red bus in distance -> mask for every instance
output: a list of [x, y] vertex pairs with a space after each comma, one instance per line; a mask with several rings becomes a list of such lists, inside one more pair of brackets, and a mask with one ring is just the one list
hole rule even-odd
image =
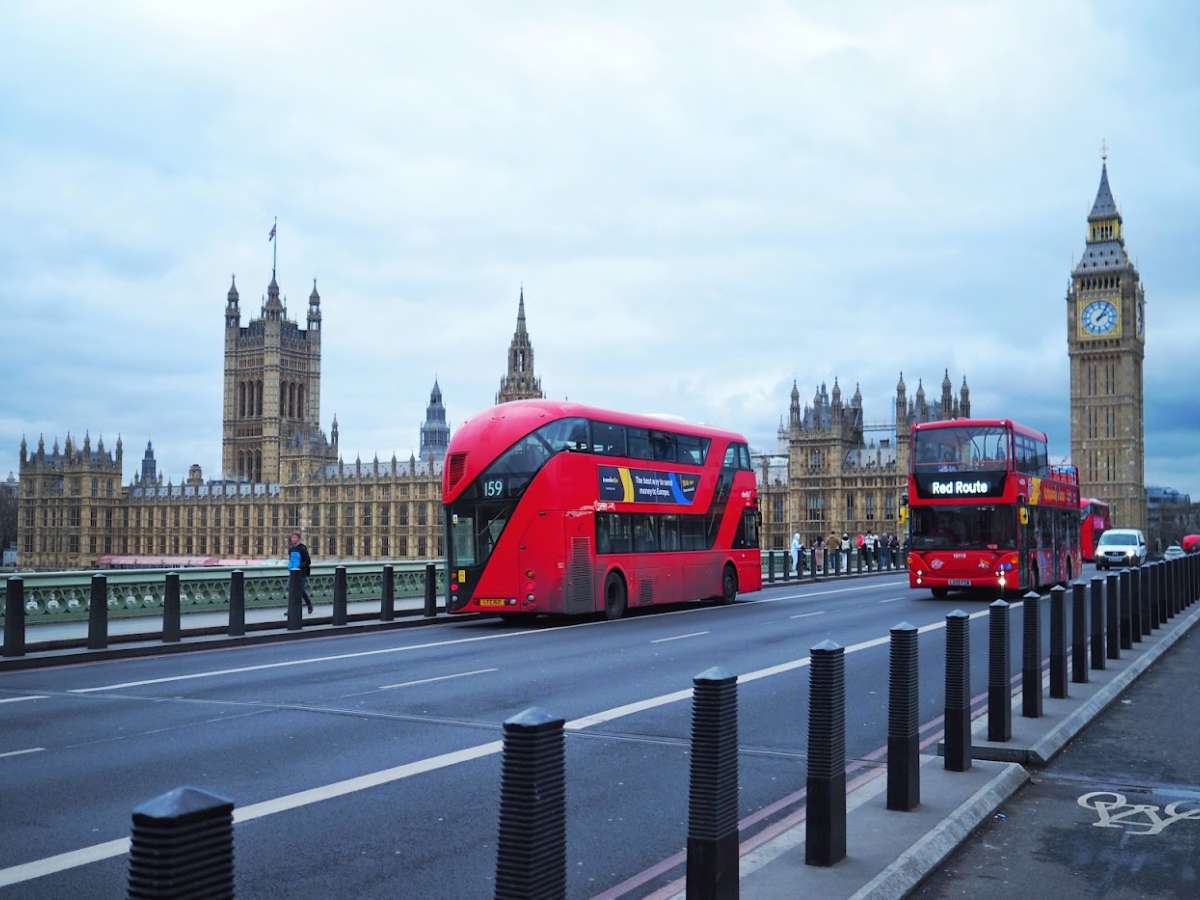
[[1074, 578], [1081, 570], [1078, 472], [1073, 466], [1049, 464], [1045, 434], [1007, 419], [960, 419], [913, 425], [908, 496], [910, 588], [926, 587], [939, 599], [956, 589], [981, 590], [996, 594], [1025, 591]]
[[1095, 547], [1101, 535], [1112, 526], [1109, 505], [1103, 501], [1093, 498], [1080, 498], [1080, 539], [1082, 558], [1086, 561], [1090, 562], [1094, 561]]
[[715, 598], [727, 603], [761, 586], [756, 482], [745, 437], [733, 432], [599, 409], [568, 402], [531, 400], [503, 403], [468, 420], [455, 432], [447, 452], [443, 481], [447, 567], [447, 607], [451, 613], [497, 613], [509, 619], [536, 614], [581, 615], [602, 612], [610, 619], [622, 617], [628, 608]]

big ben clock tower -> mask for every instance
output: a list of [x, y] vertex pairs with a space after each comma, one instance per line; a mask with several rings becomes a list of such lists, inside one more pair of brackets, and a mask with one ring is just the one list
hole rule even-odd
[[1144, 482], [1143, 368], [1145, 337], [1144, 291], [1137, 271], [1126, 252], [1122, 220], [1109, 185], [1105, 155], [1097, 194], [1088, 218], [1085, 252], [1072, 273], [1067, 299], [1067, 328], [1070, 369], [1071, 455], [1079, 470], [1082, 495], [1098, 498], [1110, 504], [1114, 527], [1146, 528], [1146, 500]]

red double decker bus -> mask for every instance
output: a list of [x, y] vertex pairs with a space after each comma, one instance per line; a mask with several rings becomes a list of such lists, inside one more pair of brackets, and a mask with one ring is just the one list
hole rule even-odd
[[1080, 498], [1080, 539], [1082, 559], [1089, 562], [1094, 561], [1095, 549], [1101, 535], [1112, 526], [1109, 505], [1103, 501], [1093, 498]]
[[1075, 467], [1048, 463], [1046, 434], [1005, 419], [959, 420], [914, 424], [908, 495], [910, 587], [927, 587], [939, 599], [955, 589], [985, 589], [990, 592], [1019, 592], [1074, 578], [1081, 570], [1078, 475]]
[[447, 607], [452, 613], [493, 612], [509, 617], [541, 613], [623, 615], [628, 608], [714, 598], [733, 603], [738, 593], [761, 588], [756, 482], [745, 437], [731, 432], [593, 408], [573, 403], [532, 400], [508, 402], [471, 418], [457, 430], [449, 445], [443, 479], [448, 574]]

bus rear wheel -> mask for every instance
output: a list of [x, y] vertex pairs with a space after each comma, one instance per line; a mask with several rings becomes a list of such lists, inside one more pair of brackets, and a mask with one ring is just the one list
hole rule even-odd
[[626, 588], [623, 578], [616, 572], [610, 572], [606, 578], [604, 588], [604, 612], [606, 619], [613, 620], [622, 618], [626, 612], [627, 602]]
[[727, 564], [724, 569], [722, 580], [722, 593], [720, 599], [720, 603], [724, 605], [733, 604], [736, 600], [738, 587], [736, 573], [732, 565]]

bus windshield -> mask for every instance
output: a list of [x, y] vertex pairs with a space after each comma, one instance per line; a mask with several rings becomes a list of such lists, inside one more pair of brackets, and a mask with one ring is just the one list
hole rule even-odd
[[911, 508], [911, 528], [912, 550], [927, 550], [1005, 549], [1015, 547], [1015, 512], [1012, 506], [919, 506]]
[[914, 465], [917, 470], [947, 471], [993, 469], [1004, 469], [1008, 466], [1010, 443], [1008, 430], [1001, 426], [954, 426], [942, 428], [924, 429], [916, 431], [914, 439]]

